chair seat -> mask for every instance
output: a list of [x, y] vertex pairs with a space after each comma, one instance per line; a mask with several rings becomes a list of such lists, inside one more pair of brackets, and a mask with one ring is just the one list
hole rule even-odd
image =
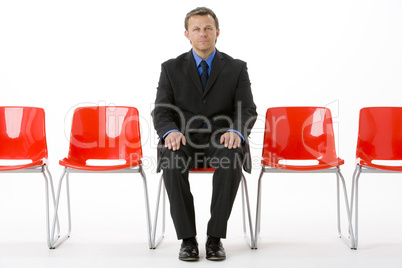
[[1, 165], [0, 167], [0, 171], [6, 171], [19, 170], [28, 168], [43, 165], [44, 163], [44, 161], [43, 160], [39, 160], [32, 163], [20, 165], [9, 165], [5, 166]]
[[189, 171], [192, 172], [214, 172], [215, 170], [215, 168], [193, 168]]
[[301, 171], [307, 171], [320, 170], [333, 168], [344, 164], [344, 160], [339, 158], [338, 158], [336, 162], [328, 163], [320, 163], [316, 165], [288, 165], [280, 164], [276, 162], [272, 162], [267, 159], [263, 159], [262, 161], [262, 165], [267, 166], [274, 168], [286, 170]]
[[[128, 173], [132, 174], [136, 173], [140, 175], [143, 181], [146, 213], [148, 240], [149, 248], [152, 248], [151, 225], [148, 195], [147, 181], [142, 165], [142, 151], [140, 131], [140, 120], [138, 111], [135, 107], [121, 106], [89, 106], [87, 107], [78, 107], [74, 111], [70, 135], [70, 145], [67, 157], [59, 161], [59, 164], [64, 167], [62, 175], [59, 180], [59, 184], [57, 196], [55, 204], [54, 215], [51, 237], [55, 239], [52, 242], [52, 248], [56, 248], [70, 237], [71, 231], [71, 219], [70, 198], [69, 173]], [[63, 181], [66, 178], [66, 193], [68, 226], [67, 233], [62, 236], [54, 237], [57, 221], [58, 211]]]
[[363, 166], [379, 169], [383, 170], [392, 171], [396, 171], [401, 172], [402, 170], [402, 166], [394, 166], [382, 165], [374, 164], [369, 161], [360, 159], [358, 159], [358, 164], [362, 165]]
[[80, 170], [93, 171], [108, 171], [124, 169], [132, 167], [138, 166], [142, 163], [140, 159], [131, 160], [131, 161], [132, 162], [121, 165], [103, 166], [86, 165], [88, 164], [86, 164], [77, 162], [67, 158], [63, 158], [65, 159], [59, 161], [59, 164], [66, 167]]

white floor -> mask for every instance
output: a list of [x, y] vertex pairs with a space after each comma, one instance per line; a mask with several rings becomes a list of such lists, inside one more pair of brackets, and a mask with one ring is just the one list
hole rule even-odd
[[[402, 234], [401, 230], [402, 218], [398, 204], [402, 201], [399, 195], [400, 183], [396, 177], [380, 181], [367, 174], [361, 185], [360, 228], [359, 250], [354, 251], [349, 249], [343, 241], [337, 237], [336, 222], [335, 181], [330, 178], [326, 179], [310, 176], [302, 180], [300, 176], [292, 176], [264, 181], [263, 190], [264, 195], [261, 237], [258, 250], [250, 250], [242, 235], [241, 205], [240, 198], [237, 198], [229, 224], [228, 238], [223, 241], [227, 254], [227, 259], [219, 264], [205, 260], [205, 228], [208, 218], [209, 195], [205, 195], [199, 187], [204, 187], [204, 192], [209, 192], [210, 181], [206, 178], [192, 179], [196, 206], [201, 260], [195, 263], [180, 262], [177, 258], [180, 242], [176, 240], [170, 216], [168, 215], [166, 237], [155, 251], [148, 249], [142, 187], [140, 180], [129, 178], [118, 179], [119, 183], [110, 183], [110, 178], [92, 178], [89, 174], [82, 178], [77, 175], [71, 178], [73, 217], [73, 235], [63, 244], [55, 250], [48, 250], [45, 240], [44, 214], [42, 192], [42, 184], [35, 180], [21, 177], [17, 180], [5, 178], [1, 183], [0, 260], [0, 268], [19, 267], [41, 268], [50, 267], [120, 267], [178, 267], [191, 265], [199, 267], [328, 267], [402, 267]], [[149, 179], [151, 210], [154, 215], [156, 181], [157, 177]], [[249, 179], [249, 185], [253, 217], [255, 211], [256, 179]], [[21, 196], [30, 201], [28, 204], [21, 201]], [[390, 190], [386, 185], [395, 185]], [[65, 217], [61, 215], [61, 221], [65, 222]]]
[[394, 239], [382, 240], [366, 239], [360, 249], [356, 251], [352, 251], [346, 248], [344, 244], [333, 236], [320, 237], [314, 239], [303, 236], [292, 239], [277, 238], [271, 241], [265, 239], [258, 250], [249, 250], [241, 237], [233, 237], [224, 243], [227, 253], [227, 259], [223, 262], [217, 263], [206, 260], [204, 248], [200, 248], [201, 258], [199, 262], [188, 264], [177, 259], [178, 248], [179, 244], [170, 236], [155, 250], [147, 249], [146, 242], [134, 242], [127, 239], [93, 239], [93, 237], [75, 235], [66, 243], [55, 250], [48, 250], [42, 241], [33, 241], [24, 243], [20, 240], [15, 242], [0, 243], [0, 267], [79, 267], [179, 267], [193, 265], [199, 267], [212, 266], [229, 267], [402, 267], [402, 261], [400, 255], [402, 248], [401, 239]]

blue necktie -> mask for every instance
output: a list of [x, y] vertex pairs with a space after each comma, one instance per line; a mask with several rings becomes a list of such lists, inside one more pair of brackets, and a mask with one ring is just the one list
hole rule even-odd
[[202, 87], [204, 91], [207, 83], [208, 77], [208, 64], [203, 59], [200, 64], [202, 68], [202, 69], [201, 77]]

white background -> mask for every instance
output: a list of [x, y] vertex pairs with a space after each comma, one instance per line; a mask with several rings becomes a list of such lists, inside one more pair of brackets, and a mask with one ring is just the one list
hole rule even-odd
[[[142, 140], [152, 213], [155, 205], [156, 188], [159, 175], [155, 174], [156, 136], [150, 117], [162, 62], [188, 51], [191, 47], [184, 35], [184, 15], [196, 6], [206, 6], [214, 10], [220, 21], [221, 34], [217, 44], [219, 50], [247, 62], [259, 118], [251, 135], [254, 171], [247, 176], [254, 215], [265, 111], [270, 106], [325, 106], [331, 108], [336, 128], [338, 155], [346, 161], [342, 169], [349, 190], [353, 171], [359, 109], [366, 106], [401, 106], [399, 91], [402, 85], [402, 2], [397, 0], [281, 1], [94, 1], [22, 1], [0, 0], [0, 106], [18, 105], [43, 107], [46, 113], [50, 168], [56, 185], [62, 169], [57, 162], [68, 153], [68, 135], [73, 108], [85, 105], [124, 105], [138, 107], [141, 116]], [[71, 175], [74, 232], [68, 242], [52, 252], [46, 248], [43, 197], [43, 183], [40, 175], [18, 175], [0, 174], [0, 267], [95, 266], [99, 267], [145, 265], [188, 265], [177, 260], [178, 244], [169, 216], [167, 238], [156, 251], [148, 251], [142, 187], [139, 177], [132, 179], [127, 175], [113, 176]], [[261, 247], [256, 251], [249, 250], [241, 237], [240, 197], [233, 211], [226, 245], [228, 260], [220, 265], [241, 266], [248, 263], [252, 266], [323, 267], [370, 267], [401, 267], [402, 258], [398, 257], [402, 247], [400, 196], [401, 182], [394, 176], [365, 175], [361, 188], [360, 250], [349, 251], [336, 235], [335, 214], [335, 180], [330, 176], [276, 175], [269, 181], [264, 179], [263, 220]], [[191, 178], [195, 196], [200, 245], [204, 244], [210, 194], [210, 179], [208, 174]], [[216, 265], [202, 259], [197, 265]]]

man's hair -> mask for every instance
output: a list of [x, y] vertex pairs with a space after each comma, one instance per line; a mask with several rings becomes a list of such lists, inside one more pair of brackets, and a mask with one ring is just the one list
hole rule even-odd
[[206, 16], [204, 15], [209, 15], [214, 19], [215, 23], [216, 29], [219, 29], [219, 23], [218, 19], [216, 15], [211, 9], [204, 7], [197, 7], [197, 8], [193, 10], [188, 13], [187, 14], [185, 18], [185, 28], [188, 32], [188, 22], [190, 17], [197, 15]]

